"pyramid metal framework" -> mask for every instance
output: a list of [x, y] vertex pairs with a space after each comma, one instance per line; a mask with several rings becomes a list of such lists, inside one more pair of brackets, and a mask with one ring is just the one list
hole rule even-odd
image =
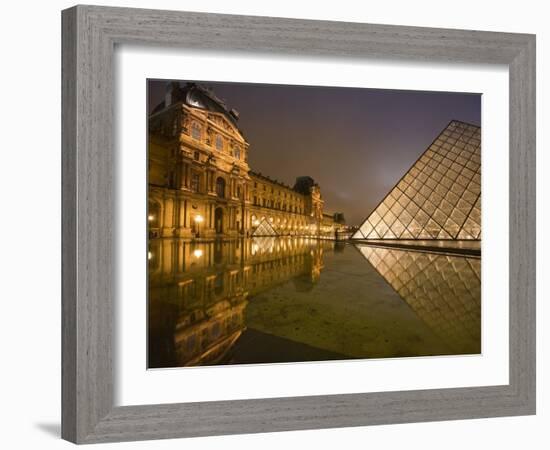
[[253, 232], [252, 235], [253, 237], [268, 236], [277, 236], [277, 232], [276, 232], [271, 224], [265, 219], [264, 218]]
[[477, 240], [481, 239], [481, 132], [480, 127], [457, 121], [451, 121], [448, 125], [382, 201], [366, 219], [352, 238], [357, 239], [418, 239]]

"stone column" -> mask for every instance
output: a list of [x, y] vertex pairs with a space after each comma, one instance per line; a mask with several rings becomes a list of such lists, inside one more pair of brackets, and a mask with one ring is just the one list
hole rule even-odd
[[173, 201], [171, 198], [165, 198], [164, 203], [163, 225], [162, 234], [164, 236], [172, 236], [172, 230], [174, 226], [173, 215], [174, 214]]
[[182, 236], [184, 231], [186, 219], [186, 200], [182, 199], [180, 199], [179, 201], [178, 199], [179, 207], [179, 218], [178, 222], [179, 232], [179, 236]]
[[189, 164], [187, 162], [184, 167], [184, 173], [185, 171], [184, 178], [184, 186], [187, 188], [189, 188], [190, 182], [189, 168]]

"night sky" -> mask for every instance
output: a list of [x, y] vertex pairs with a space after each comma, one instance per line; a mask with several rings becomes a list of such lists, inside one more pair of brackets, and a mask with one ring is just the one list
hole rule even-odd
[[[367, 89], [254, 84], [199, 82], [209, 88], [231, 108], [235, 108], [240, 114], [239, 125], [250, 145], [249, 162], [250, 169], [293, 186], [296, 176], [309, 175], [320, 185], [326, 213], [343, 212], [348, 225], [359, 225], [452, 119], [480, 125], [481, 119], [481, 98], [479, 94], [448, 93]], [[166, 81], [149, 81], [149, 111], [164, 99]]]

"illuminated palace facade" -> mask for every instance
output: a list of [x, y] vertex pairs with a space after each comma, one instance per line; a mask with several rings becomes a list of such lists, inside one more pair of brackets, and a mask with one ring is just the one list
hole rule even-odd
[[208, 89], [192, 82], [182, 86], [175, 82], [168, 85], [164, 101], [154, 109], [149, 118], [148, 189], [148, 225], [150, 237], [166, 237], [201, 238], [251, 236], [262, 222], [268, 222], [275, 235], [293, 235], [323, 237], [334, 237], [336, 230], [343, 228], [342, 214], [326, 215], [319, 185], [309, 176], [298, 177], [292, 187], [251, 170], [248, 163], [249, 145], [238, 125], [238, 112], [229, 108]]

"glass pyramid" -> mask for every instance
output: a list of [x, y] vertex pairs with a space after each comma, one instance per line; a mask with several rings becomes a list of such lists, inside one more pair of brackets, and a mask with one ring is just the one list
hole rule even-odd
[[480, 353], [481, 319], [481, 260], [478, 258], [444, 255], [425, 252], [415, 252], [362, 245], [357, 248], [369, 262], [423, 321], [457, 354]]
[[252, 235], [253, 237], [266, 236], [277, 236], [277, 232], [276, 232], [271, 224], [265, 219], [264, 218], [253, 232]]
[[435, 140], [367, 218], [353, 236], [352, 239], [436, 239], [459, 240], [481, 240], [481, 132], [480, 127], [457, 121], [451, 121]]

